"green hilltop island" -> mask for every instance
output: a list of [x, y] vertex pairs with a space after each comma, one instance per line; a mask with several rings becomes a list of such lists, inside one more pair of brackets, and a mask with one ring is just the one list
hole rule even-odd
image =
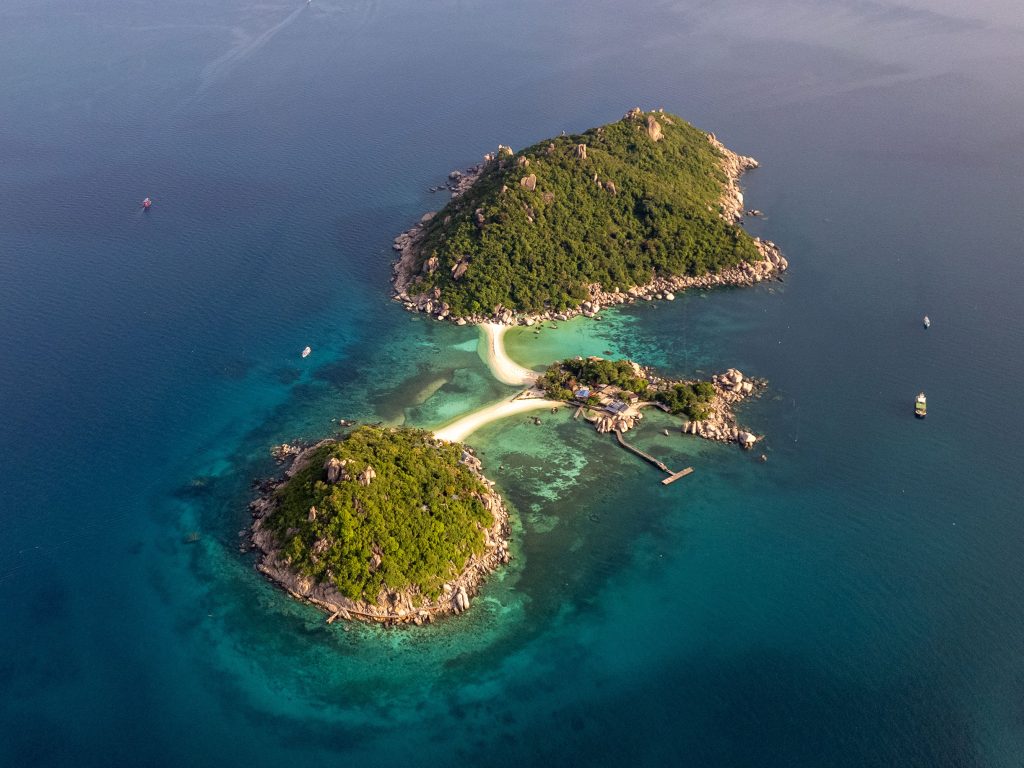
[[758, 162], [727, 150], [715, 137], [662, 110], [647, 112], [634, 108], [620, 120], [576, 135], [561, 135], [516, 152], [503, 145], [470, 170], [450, 173], [451, 201], [439, 212], [425, 214], [416, 226], [395, 238], [394, 248], [400, 255], [394, 269], [394, 296], [408, 309], [460, 324], [490, 322], [532, 324], [539, 321], [597, 314], [603, 307], [646, 299], [673, 299], [675, 292], [698, 286], [747, 285], [778, 276], [789, 266], [774, 243], [750, 236], [739, 226], [744, 210], [738, 177]]
[[439, 441], [429, 432], [408, 428], [359, 426], [340, 439], [327, 439], [309, 447], [280, 446], [278, 459], [292, 459], [283, 479], [264, 485], [262, 493], [250, 506], [254, 519], [250, 541], [260, 555], [257, 569], [294, 596], [323, 608], [330, 613], [329, 623], [338, 617], [387, 624], [428, 623], [437, 616], [465, 612], [487, 574], [510, 561], [508, 512], [501, 498], [481, 472], [481, 462], [461, 444]]

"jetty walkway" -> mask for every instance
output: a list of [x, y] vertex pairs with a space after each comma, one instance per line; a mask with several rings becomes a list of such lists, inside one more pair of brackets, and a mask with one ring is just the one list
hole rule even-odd
[[690, 474], [694, 471], [692, 467], [688, 467], [678, 472], [674, 472], [665, 464], [651, 455], [634, 446], [626, 441], [623, 436], [620, 429], [614, 430], [617, 441], [624, 448], [630, 452], [646, 461], [667, 474], [668, 476], [661, 481], [663, 485], [669, 485], [677, 480]]
[[664, 463], [627, 442], [623, 436], [621, 430], [615, 429], [615, 435], [617, 440], [621, 446], [648, 462], [667, 474], [673, 474], [671, 470]]

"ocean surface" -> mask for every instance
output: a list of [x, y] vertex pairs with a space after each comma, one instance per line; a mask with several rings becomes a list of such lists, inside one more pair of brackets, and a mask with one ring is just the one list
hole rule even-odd
[[[587, 765], [1008, 767], [1024, 765], [1024, 406], [1024, 322], [1019, 295], [1024, 284], [1024, 21], [1017, 0], [752, 0], [694, 1], [296, 0], [196, 2], [5, 0], [0, 11], [0, 766]], [[388, 299], [392, 238], [445, 199], [426, 190], [502, 143], [515, 147], [617, 119], [633, 105], [675, 111], [763, 164], [744, 178], [747, 204], [767, 212], [748, 229], [779, 243], [792, 264], [783, 283], [686, 294], [671, 303], [630, 307], [507, 338], [511, 357], [535, 368], [568, 354], [625, 354], [681, 375], [735, 367], [771, 382], [766, 395], [741, 409], [741, 420], [767, 439], [754, 454], [673, 434], [653, 415], [633, 439], [693, 475], [666, 489], [655, 472], [565, 414], [494, 422], [469, 439], [516, 510], [515, 558], [462, 619], [398, 632], [334, 623], [269, 586], [239, 549], [253, 479], [273, 474], [272, 444], [332, 434], [341, 418], [435, 427], [514, 391], [493, 380], [477, 351], [477, 331], [415, 318]], [[929, 419], [911, 417], [918, 390], [929, 394]]]

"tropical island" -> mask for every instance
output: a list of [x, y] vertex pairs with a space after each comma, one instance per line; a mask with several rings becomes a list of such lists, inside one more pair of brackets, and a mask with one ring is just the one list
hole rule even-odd
[[738, 424], [733, 409], [735, 404], [763, 390], [765, 382], [748, 378], [735, 368], [706, 380], [675, 380], [666, 378], [631, 360], [612, 361], [593, 356], [587, 358], [577, 357], [553, 363], [536, 384], [548, 398], [574, 404], [599, 431], [621, 433], [633, 428], [642, 417], [642, 409], [651, 406], [684, 419], [680, 431], [712, 440], [736, 443], [749, 450], [759, 438]]
[[744, 201], [736, 180], [757, 162], [729, 151], [718, 140], [671, 114], [633, 109], [617, 122], [574, 135], [542, 141], [517, 153], [504, 145], [469, 171], [449, 174], [450, 203], [395, 239], [395, 296], [406, 308], [460, 324], [479, 324], [481, 352], [496, 380], [525, 390], [454, 420], [433, 433], [404, 427], [360, 426], [335, 439], [275, 449], [280, 460], [292, 460], [283, 477], [264, 483], [252, 507], [251, 546], [259, 552], [257, 569], [294, 596], [321, 607], [337, 618], [396, 624], [420, 624], [467, 610], [487, 575], [510, 560], [508, 511], [465, 439], [486, 423], [531, 411], [571, 406], [600, 432], [612, 433], [621, 445], [667, 474], [666, 485], [691, 473], [692, 467], [677, 472], [624, 440], [623, 433], [636, 426], [648, 406], [681, 417], [680, 432], [750, 448], [761, 438], [738, 424], [732, 406], [766, 386], [733, 368], [708, 380], [673, 380], [629, 360], [571, 357], [539, 373], [516, 364], [505, 352], [503, 341], [507, 326], [580, 315], [596, 317], [603, 307], [646, 299], [672, 299], [685, 288], [751, 284], [778, 276], [789, 266], [773, 243], [754, 238], [739, 227]]
[[334, 617], [393, 623], [424, 623], [440, 615], [466, 611], [486, 574], [510, 560], [508, 513], [493, 484], [482, 475], [480, 461], [460, 444], [440, 441], [424, 430], [359, 426], [341, 439], [324, 441], [297, 451], [283, 479], [264, 488], [263, 494], [250, 505], [255, 519], [251, 540], [261, 554], [257, 569], [295, 596], [325, 608]]
[[647, 298], [674, 298], [674, 293], [692, 287], [750, 284], [777, 275], [789, 266], [773, 243], [749, 236], [739, 225], [744, 202], [736, 180], [757, 161], [728, 151], [712, 134], [704, 133], [675, 115], [636, 108], [616, 122], [573, 135], [544, 140], [518, 152], [503, 145], [463, 175], [456, 171], [451, 200], [440, 212], [426, 214], [416, 226], [396, 238], [394, 248], [402, 254], [395, 268], [395, 297], [407, 308], [463, 324], [489, 321], [526, 323], [599, 312], [602, 307]]

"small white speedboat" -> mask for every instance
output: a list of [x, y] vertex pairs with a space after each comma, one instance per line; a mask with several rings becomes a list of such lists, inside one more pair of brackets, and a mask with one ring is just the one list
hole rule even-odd
[[926, 315], [923, 319], [923, 325], [925, 329], [929, 328], [931, 324], [929, 317]]
[[302, 351], [301, 355], [303, 359], [307, 357], [311, 354], [311, 350], [312, 351], [310, 346], [306, 346]]

